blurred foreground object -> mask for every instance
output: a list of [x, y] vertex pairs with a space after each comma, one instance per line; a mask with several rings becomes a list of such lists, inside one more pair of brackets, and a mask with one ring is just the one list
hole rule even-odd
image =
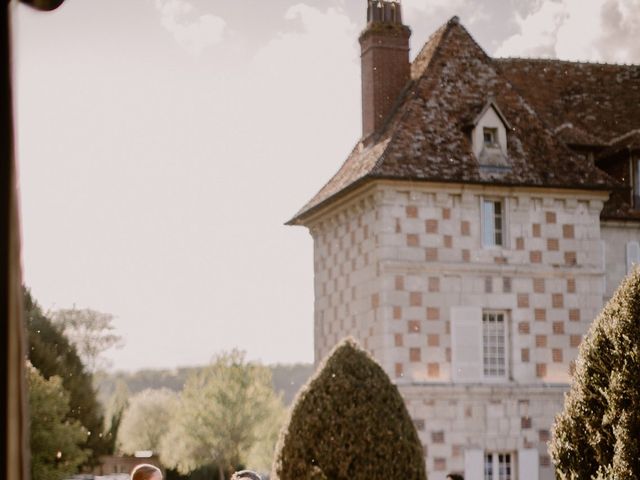
[[[1, 396], [1, 406], [3, 413], [2, 434], [0, 442], [1, 460], [0, 469], [7, 480], [27, 480], [29, 459], [28, 440], [29, 436], [26, 424], [26, 395], [24, 370], [25, 336], [21, 310], [21, 282], [19, 225], [15, 173], [12, 90], [11, 85], [10, 33], [10, 16], [14, 3], [6, 0], [0, 12], [0, 54], [1, 58], [0, 79], [0, 267], [2, 278], [2, 288], [0, 294], [0, 302], [2, 330], [0, 334], [1, 381], [3, 390], [7, 393]], [[24, 2], [40, 10], [51, 10], [62, 4], [62, 0]]]

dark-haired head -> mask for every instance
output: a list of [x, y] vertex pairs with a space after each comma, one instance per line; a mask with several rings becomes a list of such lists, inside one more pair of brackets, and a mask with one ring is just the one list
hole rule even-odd
[[140, 464], [135, 467], [132, 471], [130, 476], [131, 480], [162, 480], [162, 474], [161, 470], [157, 467], [153, 465], [147, 464]]
[[239, 471], [235, 472], [231, 478], [231, 480], [261, 480], [261, 478], [256, 472], [248, 470], [241, 470], [243, 471]]

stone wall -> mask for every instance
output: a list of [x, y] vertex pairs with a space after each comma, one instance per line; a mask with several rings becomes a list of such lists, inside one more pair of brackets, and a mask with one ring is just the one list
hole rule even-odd
[[602, 238], [605, 243], [605, 268], [606, 272], [605, 289], [605, 301], [611, 297], [623, 279], [627, 274], [627, 243], [633, 241], [640, 242], [640, 222], [603, 221], [601, 226], [602, 234]]
[[552, 464], [547, 449], [547, 444], [550, 439], [550, 429], [556, 412], [562, 409], [565, 386], [533, 386], [529, 385], [497, 386], [463, 386], [424, 384], [399, 387], [424, 446], [430, 480], [445, 480], [447, 473], [464, 473], [465, 453], [472, 449], [478, 449], [484, 452], [514, 452], [514, 467], [517, 472], [517, 452], [523, 449], [534, 449], [538, 452], [539, 480], [554, 480]]
[[[559, 412], [582, 337], [601, 308], [604, 296], [604, 252], [599, 219], [606, 193], [394, 182], [377, 181], [309, 222], [315, 248], [315, 338], [316, 360], [323, 358], [340, 339], [351, 334], [371, 352], [402, 391], [425, 448], [429, 478], [440, 480], [449, 472], [464, 470], [465, 452], [475, 448], [476, 460], [486, 451], [513, 452], [516, 463], [521, 451], [533, 456], [541, 479], [554, 478], [546, 448], [553, 417]], [[452, 309], [462, 307], [478, 309], [480, 325], [483, 310], [503, 311], [507, 324], [507, 375], [503, 378], [459, 379], [452, 337]], [[481, 244], [482, 198], [501, 199], [506, 210], [504, 246], [487, 248]]]
[[[389, 185], [381, 186], [377, 196], [378, 230], [379, 291], [375, 292], [378, 313], [387, 333], [384, 339], [385, 367], [392, 377], [413, 381], [451, 381], [451, 337], [450, 311], [453, 306], [471, 305], [508, 312], [511, 380], [522, 382], [566, 382], [582, 336], [602, 306], [603, 278], [599, 215], [602, 205], [602, 199], [561, 192], [517, 192], [497, 189], [429, 187], [405, 189]], [[505, 199], [507, 233], [504, 247], [486, 248], [481, 245], [481, 222], [480, 203], [483, 196]]]
[[[372, 339], [379, 334], [375, 317], [377, 305], [372, 299], [377, 289], [378, 275], [376, 240], [376, 214], [372, 196], [364, 194], [343, 208], [323, 217], [310, 228], [314, 241], [314, 289], [315, 295], [314, 324], [314, 343], [316, 364], [330, 352], [334, 345], [347, 336], [355, 337], [365, 348], [373, 344]], [[382, 351], [376, 351], [377, 355], [382, 355]]]

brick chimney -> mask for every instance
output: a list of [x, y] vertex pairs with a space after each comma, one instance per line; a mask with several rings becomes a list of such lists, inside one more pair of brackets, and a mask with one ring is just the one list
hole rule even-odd
[[390, 111], [398, 96], [410, 78], [409, 47], [410, 29], [402, 23], [401, 5], [399, 0], [368, 0], [367, 25], [359, 39], [361, 47], [363, 138], [367, 137], [380, 128]]

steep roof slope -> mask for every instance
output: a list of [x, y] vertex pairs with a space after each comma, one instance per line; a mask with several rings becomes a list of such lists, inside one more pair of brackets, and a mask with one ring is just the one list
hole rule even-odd
[[640, 65], [620, 65], [585, 63], [542, 59], [507, 59], [494, 60], [506, 78], [516, 87], [550, 127], [556, 128], [562, 139], [568, 143], [579, 145], [609, 145], [618, 138], [640, 127]]
[[[484, 52], [454, 17], [431, 37], [412, 65], [412, 77], [384, 127], [365, 143], [358, 144], [337, 173], [289, 223], [300, 224], [303, 217], [324, 205], [335, 197], [371, 179], [388, 179], [523, 186], [596, 189], [609, 189], [615, 181], [570, 151], [554, 134], [506, 78], [501, 75], [493, 60]], [[473, 153], [468, 126], [490, 99], [495, 103], [508, 120], [512, 128], [508, 133], [508, 154], [510, 169], [482, 169]]]

